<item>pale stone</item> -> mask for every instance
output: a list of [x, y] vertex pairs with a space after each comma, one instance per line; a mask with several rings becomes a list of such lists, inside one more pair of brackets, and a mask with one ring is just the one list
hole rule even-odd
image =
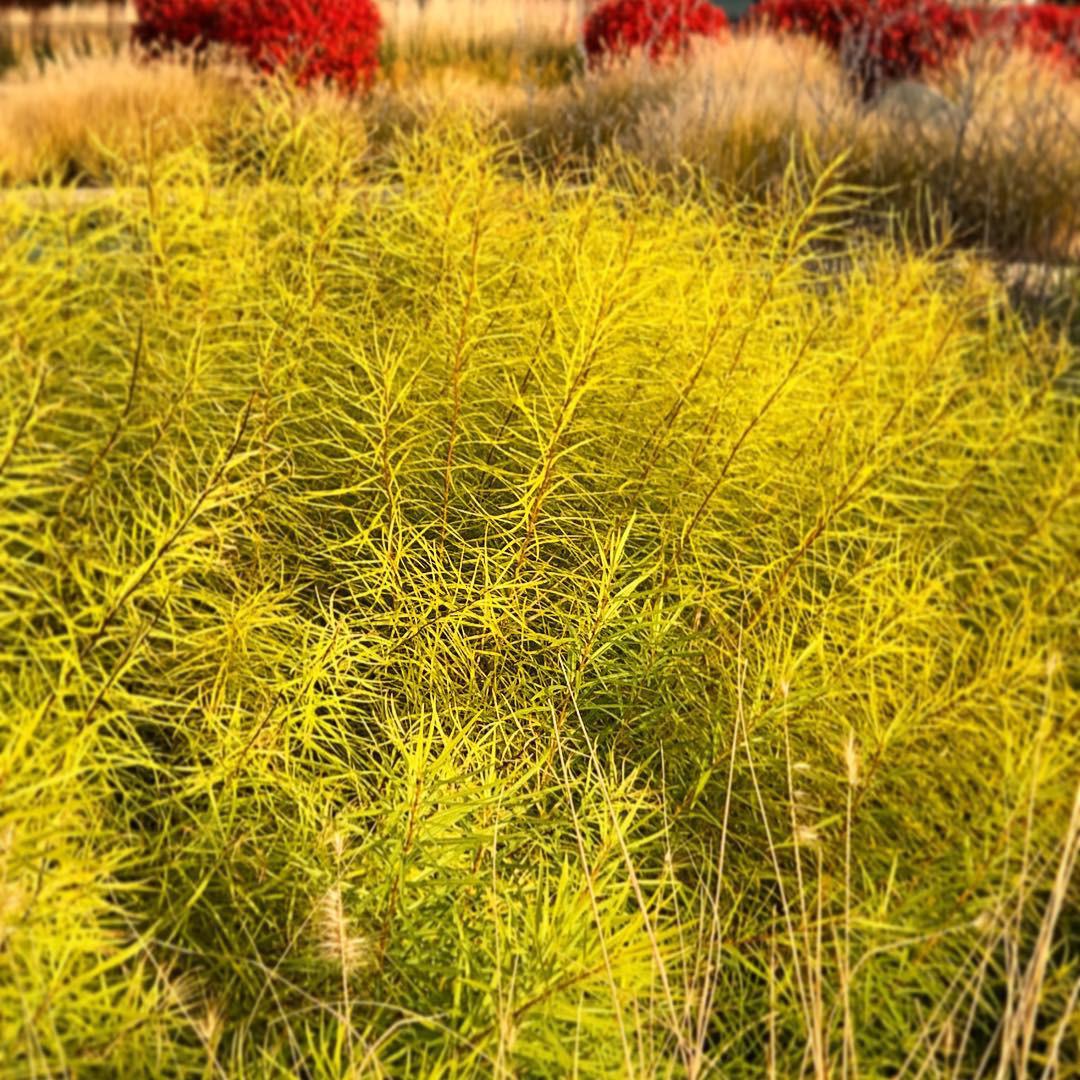
[[956, 128], [960, 121], [960, 109], [942, 95], [923, 83], [912, 80], [907, 80], [894, 83], [885, 89], [876, 100], [874, 107], [879, 114], [893, 121], [912, 125], [919, 128], [940, 127]]

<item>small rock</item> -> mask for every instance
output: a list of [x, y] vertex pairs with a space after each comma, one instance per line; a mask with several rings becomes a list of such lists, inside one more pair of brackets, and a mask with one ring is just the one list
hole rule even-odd
[[960, 124], [960, 109], [941, 94], [921, 82], [906, 80], [889, 85], [875, 101], [874, 108], [878, 114], [895, 122], [913, 125], [920, 128], [939, 127], [957, 128]]

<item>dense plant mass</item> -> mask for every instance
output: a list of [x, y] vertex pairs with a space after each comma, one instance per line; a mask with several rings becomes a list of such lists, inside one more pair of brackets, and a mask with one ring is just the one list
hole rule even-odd
[[84, 200], [0, 195], [0, 1060], [6, 1077], [650, 1077], [1039, 1076], [1080, 1058], [1074, 1006], [1080, 950], [1080, 668], [1074, 640], [1080, 593], [1080, 415], [1066, 375], [1078, 358], [1069, 336], [1020, 320], [981, 263], [850, 234], [851, 195], [831, 177], [790, 171], [768, 206], [750, 210], [715, 194], [681, 197], [628, 161], [573, 188], [522, 175], [518, 161], [458, 121], [397, 137], [362, 185], [343, 172], [359, 151], [342, 126], [284, 109], [260, 127], [245, 175], [201, 143], [153, 160], [153, 183]]
[[1080, 10], [1053, 4], [984, 7], [955, 5], [941, 0], [758, 0], [749, 13], [749, 25], [814, 36], [836, 53], [869, 97], [887, 81], [918, 76], [924, 72], [940, 68], [975, 40], [989, 38], [1010, 48], [1021, 47], [1080, 71]]
[[706, 0], [606, 0], [589, 14], [585, 21], [584, 38], [586, 53], [592, 63], [627, 55], [636, 50], [642, 50], [653, 60], [685, 52], [694, 38], [720, 38], [728, 32], [728, 20], [723, 11]]
[[971, 37], [971, 21], [964, 12], [941, 0], [760, 0], [750, 11], [749, 23], [783, 32], [803, 33], [815, 37], [837, 53], [860, 85], [871, 95], [884, 81], [917, 76], [925, 70], [939, 67], [956, 53]]
[[236, 32], [231, 22], [236, 12], [244, 9], [244, 3], [234, 6], [215, 0], [136, 0], [137, 21], [132, 30], [136, 41], [150, 50], [161, 51], [178, 47], [203, 49], [213, 43], [229, 41]]
[[373, 0], [171, 0], [135, 0], [138, 19], [134, 29], [135, 39], [150, 50], [170, 49], [176, 46], [202, 48], [215, 43], [229, 48], [263, 71], [285, 70], [301, 85], [328, 81], [350, 90], [370, 85], [377, 69], [381, 17]]
[[975, 12], [976, 24], [980, 33], [1000, 41], [1008, 47], [1022, 47], [1061, 65], [1076, 75], [1080, 75], [1080, 8], [1069, 8], [1056, 4], [1034, 4], [985, 9]]

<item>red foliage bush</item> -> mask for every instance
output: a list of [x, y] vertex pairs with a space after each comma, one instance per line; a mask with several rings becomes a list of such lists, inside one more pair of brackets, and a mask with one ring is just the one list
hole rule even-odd
[[370, 86], [377, 69], [381, 18], [373, 0], [136, 0], [138, 20], [134, 28], [135, 39], [153, 53], [179, 46], [202, 49], [211, 44], [225, 45], [262, 71], [287, 70], [300, 85], [330, 81], [347, 90]]
[[233, 13], [229, 5], [218, 0], [136, 0], [137, 21], [132, 29], [135, 40], [151, 51], [158, 52], [177, 47], [205, 48], [208, 44], [226, 41], [231, 34], [227, 25]]
[[995, 38], [1006, 47], [1022, 46], [1038, 54], [1067, 65], [1073, 73], [1080, 74], [1080, 9], [1049, 3], [1026, 6], [968, 8], [954, 7], [943, 0], [759, 0], [751, 10], [749, 23], [772, 29], [814, 36], [836, 52], [868, 98], [888, 80], [918, 76], [922, 71], [939, 67], [975, 39]]
[[643, 49], [652, 60], [687, 51], [692, 37], [718, 38], [728, 34], [729, 22], [723, 11], [704, 0], [605, 0], [586, 18], [584, 30], [585, 49], [591, 65], [612, 57], [625, 56], [635, 49]]
[[999, 40], [1004, 47], [1023, 47], [1069, 69], [1072, 74], [1080, 75], [1080, 8], [1067, 8], [1057, 4], [1044, 3], [1027, 6], [1014, 6], [980, 9], [975, 15], [980, 35]]
[[894, 79], [915, 77], [925, 70], [938, 67], [958, 52], [961, 46], [971, 39], [974, 28], [971, 15], [940, 0], [759, 0], [749, 14], [751, 25], [814, 36], [836, 52], [866, 96], [873, 96], [883, 83]]

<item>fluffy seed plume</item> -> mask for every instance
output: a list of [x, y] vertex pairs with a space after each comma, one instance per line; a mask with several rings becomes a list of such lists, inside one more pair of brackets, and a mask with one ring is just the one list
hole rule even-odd
[[366, 935], [355, 933], [351, 930], [340, 886], [336, 885], [329, 889], [319, 902], [315, 918], [317, 948], [321, 956], [347, 974], [353, 973], [367, 965], [373, 955], [373, 944]]
[[844, 754], [848, 784], [853, 788], [858, 786], [860, 781], [860, 755], [858, 746], [853, 732], [849, 732], [845, 745]]

